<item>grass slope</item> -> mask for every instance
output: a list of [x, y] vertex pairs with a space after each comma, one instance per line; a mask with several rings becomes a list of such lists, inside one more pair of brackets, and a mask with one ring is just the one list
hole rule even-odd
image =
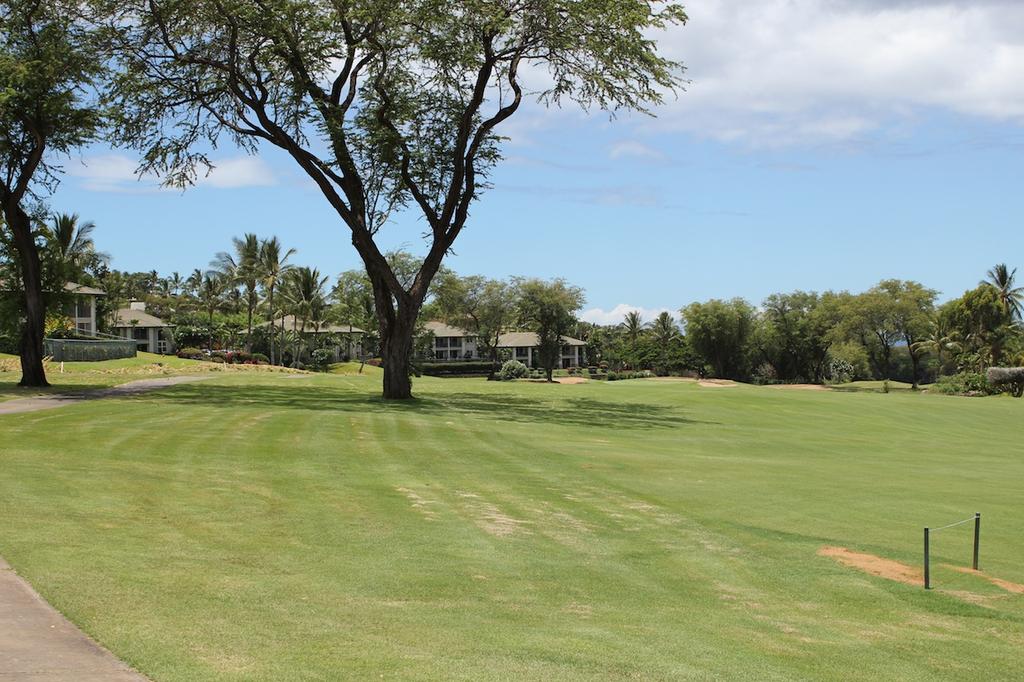
[[0, 552], [49, 599], [92, 635], [155, 680], [444, 679], [1006, 679], [1014, 676], [1024, 636], [1024, 598], [939, 565], [970, 561], [966, 526], [936, 537], [936, 592], [871, 576], [815, 555], [823, 545], [840, 545], [917, 565], [922, 529], [983, 511], [982, 566], [994, 576], [1024, 583], [1024, 546], [1019, 535], [1024, 475], [1019, 449], [1021, 401], [894, 394], [785, 391], [748, 387], [706, 389], [691, 383], [640, 381], [563, 386], [422, 378], [414, 404], [384, 404], [375, 398], [380, 386], [359, 376], [228, 375], [135, 398], [92, 402], [45, 413], [0, 417]]
[[0, 401], [56, 393], [78, 392], [104, 388], [139, 379], [213, 372], [294, 372], [286, 368], [263, 366], [232, 365], [228, 366], [179, 358], [172, 355], [163, 355], [141, 352], [135, 357], [97, 362], [45, 362], [44, 366], [50, 388], [23, 388], [16, 386], [21, 376], [19, 357], [0, 354]]

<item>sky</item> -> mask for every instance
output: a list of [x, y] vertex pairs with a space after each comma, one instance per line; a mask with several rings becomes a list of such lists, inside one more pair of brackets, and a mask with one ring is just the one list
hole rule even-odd
[[[656, 36], [663, 53], [686, 64], [687, 88], [654, 111], [655, 116], [590, 114], [528, 102], [503, 128], [505, 160], [492, 177], [494, 185], [476, 205], [448, 263], [461, 275], [563, 277], [586, 290], [585, 320], [615, 324], [631, 309], [648, 319], [700, 299], [743, 297], [756, 304], [773, 292], [797, 290], [863, 290], [888, 277], [918, 280], [951, 299], [976, 284], [994, 263], [1024, 264], [1024, 2], [1013, 0], [690, 0], [688, 24]], [[299, 251], [294, 261], [333, 274], [361, 266], [344, 227], [309, 180], [281, 152], [267, 147], [254, 157], [222, 146], [213, 157], [217, 169], [185, 192], [159, 188], [153, 179], [135, 179], [136, 156], [129, 150], [95, 145], [65, 163], [66, 179], [50, 202], [53, 210], [76, 213], [98, 225], [93, 237], [116, 269], [187, 273], [206, 264], [243, 232], [277, 236]], [[424, 253], [423, 224], [410, 213], [383, 230], [383, 246]]]

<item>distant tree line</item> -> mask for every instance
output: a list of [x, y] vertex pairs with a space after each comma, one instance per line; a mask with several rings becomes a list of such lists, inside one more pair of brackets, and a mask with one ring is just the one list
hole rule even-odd
[[[439, 319], [476, 336], [479, 355], [495, 366], [507, 358], [498, 345], [500, 335], [510, 330], [533, 331], [539, 335], [540, 366], [549, 374], [557, 367], [563, 336], [584, 340], [588, 363], [615, 370], [648, 370], [660, 375], [685, 374], [767, 383], [840, 383], [859, 379], [900, 380], [916, 386], [952, 376], [967, 377], [967, 386], [981, 383], [989, 367], [1024, 365], [1024, 287], [1017, 286], [1015, 269], [999, 263], [976, 287], [938, 306], [936, 291], [913, 281], [888, 279], [864, 292], [797, 292], [771, 294], [758, 307], [742, 299], [698, 301], [681, 308], [678, 319], [666, 310], [650, 321], [631, 311], [619, 325], [596, 325], [578, 319], [585, 292], [563, 280], [462, 276], [442, 266], [419, 315], [411, 356], [425, 356], [432, 343], [423, 323]], [[135, 300], [146, 301], [148, 312], [174, 324], [177, 346], [239, 350], [266, 355], [270, 363], [297, 366], [313, 363], [315, 352], [327, 346], [343, 347], [346, 360], [360, 351], [364, 360], [379, 353], [379, 331], [371, 282], [364, 270], [343, 271], [332, 284], [316, 269], [292, 263], [297, 251], [283, 246], [277, 237], [261, 238], [251, 232], [232, 240], [231, 249], [216, 254], [208, 267], [187, 273], [126, 272], [110, 269], [110, 256], [97, 250], [93, 240], [94, 225], [73, 215], [57, 215], [38, 221], [34, 232], [45, 271], [54, 280], [45, 290], [58, 292], [60, 282], [71, 280], [105, 289], [108, 295], [97, 300], [100, 331], [111, 331], [116, 312]], [[16, 314], [18, 298], [11, 287], [0, 299], [7, 327], [0, 329], [0, 348], [17, 351]], [[415, 277], [419, 260], [405, 251], [386, 253], [391, 268], [401, 280]], [[17, 281], [18, 260], [7, 240], [0, 241], [0, 280]], [[61, 306], [67, 295], [51, 295], [47, 328], [51, 334], [60, 329]], [[332, 336], [318, 333], [326, 325], [348, 327], [352, 334]]]
[[805, 383], [844, 382], [858, 379], [895, 380], [917, 385], [958, 373], [981, 375], [990, 366], [1024, 364], [1024, 335], [1020, 320], [1024, 288], [1016, 286], [1015, 271], [1002, 264], [991, 269], [980, 285], [941, 305], [936, 305], [937, 292], [913, 281], [886, 279], [865, 292], [798, 292], [771, 294], [758, 307], [741, 298], [691, 303], [680, 310], [679, 322], [666, 311], [648, 324], [636, 313], [629, 313], [622, 324], [610, 326], [578, 324], [577, 335], [588, 341], [588, 358], [615, 367], [650, 369], [658, 373], [693, 372], [700, 375], [763, 383]]

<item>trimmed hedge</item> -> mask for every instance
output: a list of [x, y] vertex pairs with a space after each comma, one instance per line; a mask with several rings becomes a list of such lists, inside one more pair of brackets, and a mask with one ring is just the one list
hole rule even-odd
[[494, 364], [488, 361], [477, 362], [469, 361], [454, 361], [452, 362], [429, 362], [421, 363], [418, 367], [422, 374], [429, 376], [472, 376], [487, 375], [498, 368]]
[[119, 340], [111, 339], [97, 340], [61, 339], [45, 338], [44, 343], [44, 353], [49, 356], [55, 361], [101, 361], [137, 357], [137, 345], [134, 340]]
[[1010, 368], [996, 367], [992, 367], [988, 369], [986, 377], [990, 386], [997, 390], [1010, 392], [1015, 397], [1021, 398], [1024, 393], [1024, 367], [1014, 367]]

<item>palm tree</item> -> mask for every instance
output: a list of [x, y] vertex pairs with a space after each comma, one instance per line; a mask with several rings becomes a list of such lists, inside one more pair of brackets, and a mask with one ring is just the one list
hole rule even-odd
[[660, 346], [665, 346], [679, 336], [680, 332], [675, 320], [673, 316], [667, 311], [662, 311], [651, 325], [651, 331], [655, 339]]
[[226, 288], [226, 282], [221, 274], [214, 272], [209, 272], [204, 275], [199, 287], [197, 294], [202, 307], [208, 315], [209, 333], [208, 349], [212, 350], [213, 341], [214, 315], [223, 302], [224, 293]]
[[325, 306], [325, 288], [328, 277], [320, 275], [318, 269], [306, 267], [292, 269], [288, 274], [285, 292], [294, 320], [301, 320], [301, 327], [298, 331], [297, 342], [294, 361], [297, 362], [302, 351], [300, 346], [308, 324], [311, 319], [318, 316], [322, 317], [323, 310]]
[[937, 366], [937, 376], [941, 376], [943, 367], [943, 351], [956, 352], [962, 348], [957, 340], [957, 333], [948, 326], [942, 319], [938, 318], [932, 321], [926, 336], [921, 340], [911, 345], [911, 349], [916, 352], [923, 351], [935, 355]]
[[637, 347], [645, 326], [639, 311], [631, 311], [626, 314], [622, 326], [626, 337], [629, 341], [631, 350], [630, 364], [631, 368], [635, 364], [636, 360]]
[[180, 294], [185, 282], [179, 272], [174, 271], [167, 280], [172, 295], [176, 297]]
[[50, 225], [43, 228], [44, 237], [58, 262], [66, 268], [69, 277], [77, 277], [90, 265], [109, 262], [109, 255], [97, 251], [91, 235], [96, 225], [90, 221], [80, 223], [78, 214], [58, 214], [53, 217]]
[[198, 268], [193, 270], [189, 276], [185, 281], [185, 288], [190, 296], [197, 296], [200, 287], [203, 281], [204, 273]]
[[651, 332], [657, 344], [660, 361], [659, 365], [660, 370], [666, 374], [668, 373], [669, 355], [672, 343], [680, 336], [680, 331], [673, 316], [668, 311], [662, 311], [653, 322], [651, 326]]
[[254, 312], [258, 304], [258, 290], [260, 283], [261, 267], [261, 242], [254, 233], [247, 233], [241, 238], [233, 238], [234, 254], [223, 252], [218, 253], [214, 265], [219, 270], [231, 278], [233, 282], [243, 287], [247, 313], [247, 331], [246, 344], [248, 352], [252, 350], [252, 336]]
[[1024, 287], [1015, 287], [1015, 279], [1016, 267], [1011, 271], [1005, 263], [995, 266], [987, 272], [988, 279], [981, 282], [982, 285], [992, 286], [997, 290], [1004, 309], [1004, 313], [1011, 319], [1020, 319], [1024, 308]]
[[275, 334], [274, 321], [275, 317], [274, 294], [285, 273], [291, 269], [291, 265], [287, 264], [287, 259], [295, 253], [295, 249], [283, 250], [279, 240], [276, 236], [265, 240], [260, 244], [259, 255], [259, 275], [260, 283], [266, 294], [268, 313], [270, 324], [270, 363], [275, 365], [275, 355], [274, 338]]
[[626, 336], [631, 342], [635, 346], [645, 326], [639, 311], [629, 311], [624, 318], [623, 326]]

